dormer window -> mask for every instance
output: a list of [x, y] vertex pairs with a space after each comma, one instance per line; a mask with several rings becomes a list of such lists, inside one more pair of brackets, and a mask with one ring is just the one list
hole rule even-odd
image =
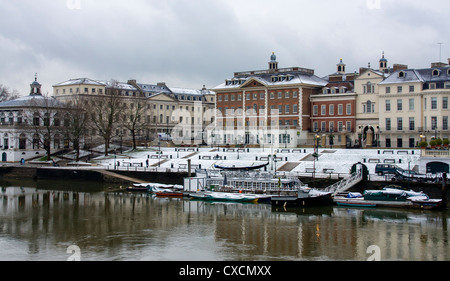
[[434, 69], [432, 72], [432, 76], [435, 77], [436, 77], [440, 75], [440, 71], [438, 69]]
[[277, 82], [278, 81], [278, 77], [276, 76], [272, 76], [272, 80], [271, 78], [272, 82]]
[[399, 78], [404, 78], [406, 75], [407, 74], [403, 71], [400, 71], [398, 75]]

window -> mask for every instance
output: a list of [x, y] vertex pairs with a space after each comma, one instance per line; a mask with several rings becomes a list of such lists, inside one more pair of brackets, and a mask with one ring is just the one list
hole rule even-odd
[[414, 99], [409, 99], [409, 109], [410, 111], [414, 111], [415, 106], [414, 105]]
[[237, 97], [238, 101], [241, 101], [242, 99], [242, 95], [240, 94], [239, 93]]
[[231, 101], [235, 101], [235, 95], [231, 95]]
[[390, 100], [386, 100], [385, 103], [387, 113], [388, 112], [391, 110], [391, 105]]
[[347, 115], [351, 115], [352, 114], [351, 105], [352, 104], [347, 104], [346, 107], [346, 113]]
[[414, 117], [409, 117], [409, 130], [414, 131], [415, 129], [415, 121]]
[[321, 108], [321, 115], [326, 115], [326, 105], [322, 105]]
[[265, 93], [260, 93], [260, 99], [263, 100], [265, 99]]
[[250, 100], [251, 97], [249, 93], [247, 93], [246, 96], [246, 100]]
[[435, 116], [431, 117], [431, 130], [437, 130], [437, 117], [433, 117]]
[[440, 75], [440, 71], [436, 69], [434, 71], [433, 69], [432, 75], [435, 76], [439, 76]]
[[330, 132], [334, 132], [334, 122], [332, 121], [330, 122], [329, 123], [329, 130]]
[[290, 111], [290, 105], [288, 104], [286, 105], [285, 106], [285, 113], [289, 113]]
[[399, 131], [403, 130], [403, 122], [402, 117], [398, 117], [397, 120], [397, 130]]
[[342, 121], [338, 121], [338, 132], [342, 132], [343, 130], [343, 122]]
[[398, 137], [397, 140], [397, 147], [399, 148], [403, 147], [403, 141], [401, 137]]
[[313, 124], [313, 128], [314, 132], [317, 132], [318, 130], [318, 122], [314, 122]]
[[402, 86], [398, 86], [397, 89], [397, 93], [402, 93]]
[[385, 120], [386, 126], [386, 130], [389, 131], [391, 130], [391, 118], [386, 118]]
[[436, 83], [429, 83], [429, 89], [436, 89]]
[[321, 131], [324, 132], [326, 131], [326, 122], [321, 122]]
[[391, 141], [390, 137], [386, 137], [386, 147], [389, 148], [391, 147]]
[[338, 104], [338, 115], [343, 115], [343, 104]]
[[285, 92], [285, 98], [290, 98], [290, 93], [289, 92]]
[[432, 97], [431, 100], [431, 109], [437, 109], [437, 99], [436, 97]]
[[442, 102], [442, 109], [448, 109], [448, 97], [443, 97]]
[[346, 124], [346, 128], [347, 132], [351, 132], [352, 131], [352, 127], [351, 123], [352, 125], [351, 121], [347, 121]]
[[280, 114], [282, 113], [282, 105], [278, 105], [278, 109]]
[[412, 93], [415, 91], [415, 86], [413, 85], [411, 86], [409, 86], [409, 92]]
[[256, 93], [254, 93], [253, 98], [253, 100], [257, 100], [258, 98], [258, 94]]
[[363, 112], [366, 113], [371, 113], [375, 111], [375, 104], [369, 100], [366, 104], [363, 104]]
[[331, 104], [329, 106], [329, 115], [334, 115], [334, 106], [335, 105]]
[[391, 90], [391, 88], [390, 87], [386, 87], [386, 94], [390, 94]]
[[402, 71], [400, 71], [398, 75], [399, 78], [404, 78], [406, 75], [406, 73]]
[[297, 104], [293, 104], [293, 113], [298, 113], [298, 105]]
[[442, 129], [444, 130], [448, 130], [449, 129], [448, 124], [448, 116], [443, 116], [443, 122], [442, 127], [443, 125]]
[[318, 115], [318, 105], [314, 105], [313, 108], [313, 115], [316, 116]]
[[399, 99], [397, 101], [397, 111], [402, 111], [402, 101], [403, 100]]

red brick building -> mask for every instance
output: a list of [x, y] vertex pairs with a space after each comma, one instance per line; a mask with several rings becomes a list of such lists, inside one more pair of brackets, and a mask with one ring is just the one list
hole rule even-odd
[[307, 143], [308, 135], [311, 130], [311, 114], [310, 97], [321, 93], [323, 88], [328, 82], [314, 74], [314, 70], [299, 67], [279, 68], [275, 54], [272, 54], [269, 64], [269, 69], [265, 70], [238, 72], [230, 79], [212, 89], [216, 94], [216, 126], [213, 139], [214, 144], [253, 144], [258, 145], [271, 144], [294, 148], [298, 145]]
[[355, 131], [356, 125], [356, 94], [354, 91], [354, 81], [357, 76], [355, 73], [345, 73], [345, 65], [341, 60], [337, 67], [337, 72], [327, 77], [328, 83], [320, 93], [315, 94], [310, 97], [311, 115], [311, 133], [320, 136], [322, 140], [322, 146], [344, 146], [349, 145], [347, 138]]

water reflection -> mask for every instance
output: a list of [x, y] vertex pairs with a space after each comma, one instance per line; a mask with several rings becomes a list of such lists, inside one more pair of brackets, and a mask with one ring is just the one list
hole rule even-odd
[[448, 211], [432, 212], [372, 209], [352, 209], [333, 207], [298, 209], [274, 209], [269, 205], [211, 203], [181, 199], [156, 198], [146, 194], [63, 191], [16, 187], [1, 188], [0, 196], [0, 260], [65, 260], [71, 255], [66, 253], [69, 246], [76, 245], [81, 249], [81, 260], [364, 260], [368, 259], [367, 248], [373, 244], [381, 248], [381, 260], [449, 260]]

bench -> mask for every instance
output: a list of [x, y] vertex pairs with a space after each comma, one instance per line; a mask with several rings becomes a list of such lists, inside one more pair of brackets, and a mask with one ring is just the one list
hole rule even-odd
[[126, 166], [128, 165], [130, 167], [143, 167], [143, 163], [141, 162], [123, 162], [123, 165]]
[[315, 168], [305, 168], [305, 172], [308, 173], [314, 173], [315, 172]]

